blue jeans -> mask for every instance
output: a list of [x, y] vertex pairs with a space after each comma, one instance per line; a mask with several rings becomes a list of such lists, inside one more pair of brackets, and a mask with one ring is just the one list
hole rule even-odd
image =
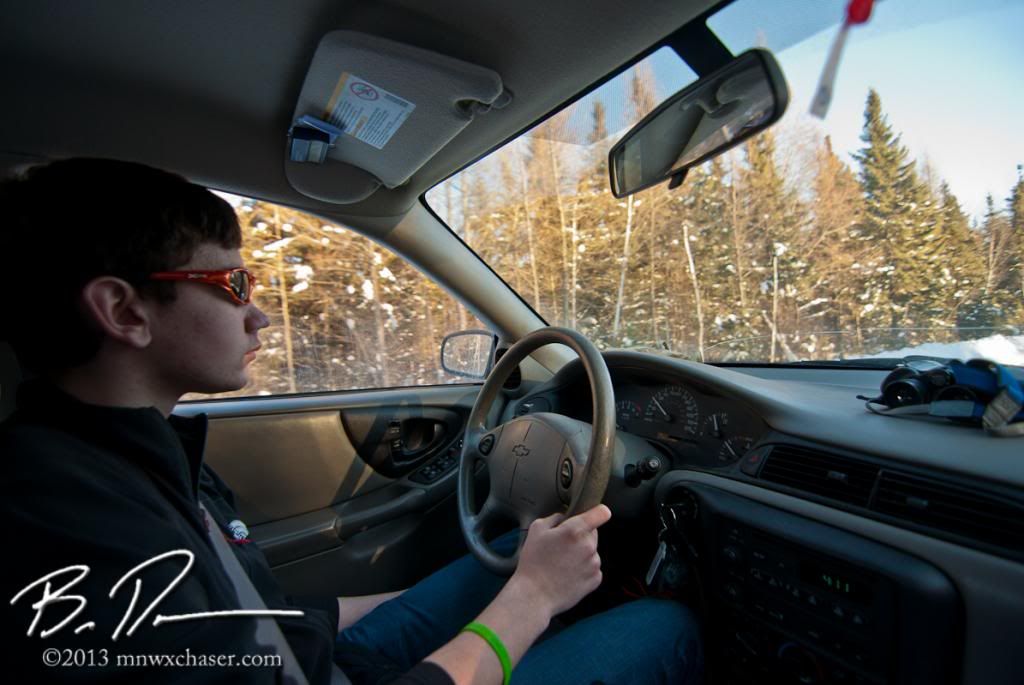
[[[512, 685], [555, 684], [654, 685], [658, 684], [689, 685], [700, 682], [703, 668], [703, 654], [696, 619], [685, 606], [668, 600], [639, 599], [585, 619], [548, 637], [550, 631], [531, 647], [512, 673]], [[508, 580], [488, 572], [469, 554], [422, 580], [397, 598], [384, 603], [338, 636], [334, 659], [356, 685], [385, 682], [409, 669], [455, 637], [459, 630], [481, 613]], [[509, 555], [515, 548], [517, 539], [515, 531], [491, 543], [497, 553]]]

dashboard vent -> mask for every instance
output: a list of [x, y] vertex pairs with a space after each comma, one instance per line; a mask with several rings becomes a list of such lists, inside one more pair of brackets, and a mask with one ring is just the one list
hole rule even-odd
[[[513, 390], [518, 388], [521, 384], [522, 380], [521, 368], [517, 365], [503, 385], [505, 389]], [[507, 348], [495, 350], [495, 365], [507, 351]]]
[[868, 463], [854, 460], [817, 450], [794, 445], [774, 445], [760, 472], [760, 479], [847, 503], [866, 507], [876, 478], [880, 468]]
[[967, 538], [973, 541], [989, 543], [1010, 549], [1024, 549], [1024, 506], [964, 488], [898, 473], [882, 471], [872, 508], [879, 512]]

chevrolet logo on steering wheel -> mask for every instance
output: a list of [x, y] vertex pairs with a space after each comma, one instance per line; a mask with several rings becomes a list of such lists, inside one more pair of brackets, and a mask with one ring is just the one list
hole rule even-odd
[[531, 451], [523, 444], [518, 444], [513, 447], [512, 452], [514, 456], [519, 457], [524, 457], [528, 455]]

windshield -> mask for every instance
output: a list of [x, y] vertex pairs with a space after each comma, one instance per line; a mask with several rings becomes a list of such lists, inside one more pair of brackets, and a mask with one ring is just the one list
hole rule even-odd
[[1023, 59], [1016, 27], [1024, 25], [1024, 1], [989, 0], [970, 3], [897, 0], [876, 3], [870, 23], [850, 29], [829, 112], [821, 121], [807, 111], [846, 3], [739, 0], [707, 22], [735, 55], [755, 45], [771, 48], [781, 65], [792, 93], [789, 109], [777, 126], [691, 172], [682, 186], [670, 191], [665, 183], [619, 201], [608, 191], [607, 152], [626, 130], [664, 99], [696, 77], [670, 49], [663, 48], [555, 116], [428, 192], [426, 202], [550, 324], [576, 328], [604, 348], [643, 348], [699, 360], [768, 363], [924, 354], [964, 358], [980, 356], [1011, 364], [1024, 365], [1024, 179], [1024, 133], [1016, 120], [1024, 109]]

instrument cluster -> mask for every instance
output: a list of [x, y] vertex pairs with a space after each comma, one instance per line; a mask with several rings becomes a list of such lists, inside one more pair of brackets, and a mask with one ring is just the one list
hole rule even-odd
[[727, 466], [737, 461], [749, 450], [765, 430], [763, 422], [746, 408], [725, 397], [702, 392], [690, 386], [679, 384], [653, 385], [641, 382], [631, 383], [618, 383], [615, 388], [616, 406], [616, 420], [618, 429], [661, 443], [680, 456], [684, 461], [707, 467]]

